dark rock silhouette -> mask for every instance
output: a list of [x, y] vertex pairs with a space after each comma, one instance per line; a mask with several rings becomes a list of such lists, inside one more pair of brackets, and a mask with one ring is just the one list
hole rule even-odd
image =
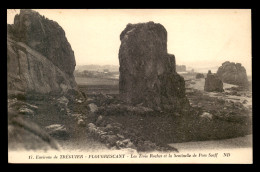
[[212, 91], [221, 92], [225, 91], [223, 89], [223, 83], [218, 77], [216, 74], [211, 73], [211, 72], [209, 69], [206, 79], [205, 77], [205, 81], [204, 90], [208, 92], [214, 92]]
[[237, 85], [245, 87], [248, 87], [249, 85], [248, 79], [247, 76], [246, 69], [240, 64], [242, 63], [235, 63], [227, 61], [226, 60], [218, 69], [217, 74], [221, 80], [225, 83]]
[[190, 106], [185, 93], [185, 83], [183, 77], [176, 73], [175, 56], [167, 53], [167, 30], [160, 24], [156, 24], [153, 22], [147, 22], [149, 23], [130, 24], [123, 30], [120, 36], [121, 44], [119, 52], [120, 71], [119, 90], [122, 100], [129, 104], [142, 104], [149, 107], [167, 110], [173, 110], [171, 109], [180, 110]]
[[196, 79], [204, 78], [204, 75], [201, 73], [197, 73], [196, 75]]

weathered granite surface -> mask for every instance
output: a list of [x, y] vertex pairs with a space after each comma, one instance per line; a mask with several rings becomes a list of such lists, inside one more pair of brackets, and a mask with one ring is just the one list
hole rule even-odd
[[120, 71], [119, 90], [122, 100], [129, 104], [142, 104], [155, 109], [172, 110], [180, 110], [190, 106], [185, 93], [185, 82], [182, 76], [176, 73], [176, 69], [175, 56], [167, 53], [167, 31], [161, 24], [157, 24], [153, 22], [147, 22], [149, 23], [128, 24], [122, 32], [120, 36], [121, 44], [119, 52]]

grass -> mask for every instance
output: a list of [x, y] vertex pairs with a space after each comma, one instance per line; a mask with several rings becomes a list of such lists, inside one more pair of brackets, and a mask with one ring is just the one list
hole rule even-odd
[[105, 94], [119, 94], [119, 89], [118, 85], [86, 85], [88, 86], [84, 85], [78, 85], [79, 89], [84, 92], [84, 93], [89, 95], [102, 93]]
[[109, 94], [119, 94], [119, 80], [117, 79], [99, 78], [91, 78], [79, 77], [75, 77], [75, 79], [78, 85], [79, 89], [87, 94], [96, 94], [100, 93]]
[[119, 80], [118, 79], [102, 78], [93, 78], [79, 77], [75, 77], [75, 79], [78, 85], [86, 85], [88, 86], [93, 85], [91, 86], [98, 85], [104, 85], [108, 86], [109, 84], [109, 86], [113, 85], [114, 86], [119, 84]]

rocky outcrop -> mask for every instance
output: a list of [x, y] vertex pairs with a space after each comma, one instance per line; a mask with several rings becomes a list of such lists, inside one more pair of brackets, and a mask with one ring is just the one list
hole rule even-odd
[[45, 93], [58, 92], [56, 93], [66, 92], [70, 89], [75, 89], [77, 85], [75, 81], [74, 76], [70, 76], [63, 72], [56, 66], [47, 58], [36, 51], [32, 49], [23, 43], [14, 41], [8, 38], [7, 45], [7, 59], [8, 81], [8, 91], [16, 90], [24, 92], [30, 92]]
[[57, 23], [44, 18], [37, 13], [31, 10], [21, 10], [20, 14], [15, 17], [14, 25], [8, 25], [7, 44], [7, 59], [8, 81], [8, 92], [15, 91], [42, 93], [42, 94], [51, 93], [65, 93], [69, 90], [74, 89], [77, 87], [73, 73], [72, 75], [75, 65], [75, 59], [70, 46], [61, 27]]
[[67, 105], [69, 101], [80, 94], [77, 87], [73, 73], [75, 66], [75, 59], [74, 54], [65, 36], [65, 33], [61, 27], [55, 22], [47, 19], [36, 12], [31, 10], [21, 10], [19, 15], [15, 15], [14, 24], [12, 25], [7, 25], [7, 70], [8, 92], [8, 98], [18, 99], [24, 102], [20, 105], [15, 105], [16, 108], [11, 107], [12, 103], [8, 102], [8, 145], [10, 149], [15, 149], [18, 147], [28, 149], [42, 149], [46, 150], [53, 149], [58, 149], [56, 141], [42, 128], [39, 125], [28, 120], [29, 119], [37, 115], [37, 107], [30, 106], [28, 103], [29, 100], [45, 101], [50, 99], [44, 99], [50, 95], [59, 96], [67, 95], [67, 98], [59, 99], [57, 108], [59, 108], [67, 113], [68, 110]]
[[153, 22], [147, 22], [149, 23], [130, 24], [123, 30], [120, 36], [121, 44], [119, 52], [120, 71], [119, 90], [122, 100], [129, 104], [142, 104], [148, 107], [167, 110], [174, 109], [176, 110], [185, 109], [190, 106], [185, 94], [185, 83], [183, 78], [176, 71], [175, 56], [167, 53], [167, 30], [160, 24], [156, 24]]
[[209, 71], [206, 78], [205, 77], [205, 81], [204, 90], [208, 92], [214, 92], [214, 91], [218, 92], [222, 92], [224, 91], [223, 88], [223, 83], [218, 77], [216, 74], [212, 74], [211, 71]]
[[246, 69], [240, 64], [242, 63], [235, 63], [227, 61], [226, 60], [218, 69], [217, 74], [221, 80], [225, 83], [237, 85], [245, 87], [248, 87], [249, 85], [248, 79], [247, 76]]
[[13, 25], [9, 25], [8, 29], [10, 34], [11, 32], [16, 42], [23, 42], [31, 48], [37, 51], [47, 58], [56, 66], [63, 71], [69, 75], [73, 75], [76, 63], [75, 60], [74, 53], [65, 35], [65, 33], [61, 26], [56, 22], [48, 19], [41, 15], [37, 12], [32, 10], [25, 10], [21, 9], [20, 14], [15, 16]]

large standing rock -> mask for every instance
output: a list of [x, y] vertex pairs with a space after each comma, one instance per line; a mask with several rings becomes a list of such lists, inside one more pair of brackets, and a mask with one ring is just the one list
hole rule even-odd
[[41, 16], [38, 13], [31, 10], [21, 10], [20, 14], [15, 16], [14, 25], [8, 25], [7, 40], [7, 58], [8, 80], [8, 91], [14, 90], [16, 91], [42, 93], [42, 94], [53, 92], [64, 93], [72, 89], [76, 89], [77, 87], [73, 73], [75, 65], [75, 58], [69, 44], [61, 27], [56, 22], [48, 20]]
[[245, 87], [248, 87], [249, 85], [248, 79], [247, 76], [246, 69], [240, 64], [242, 63], [235, 63], [227, 61], [226, 60], [218, 69], [217, 74], [221, 80], [225, 83], [237, 85]]
[[224, 91], [223, 87], [223, 83], [218, 77], [216, 74], [212, 74], [210, 70], [207, 75], [207, 79], [206, 77], [205, 80], [204, 90], [208, 92], [212, 92], [214, 91], [218, 92], [222, 92]]
[[75, 60], [74, 53], [65, 35], [65, 33], [61, 26], [56, 22], [48, 19], [41, 15], [37, 12], [32, 10], [25, 10], [21, 9], [20, 14], [15, 16], [13, 25], [11, 25], [13, 35], [16, 39], [16, 41], [24, 43], [33, 49], [39, 52], [51, 61], [55, 65], [63, 71], [70, 75], [73, 75], [76, 63]]
[[177, 74], [176, 71], [175, 56], [167, 53], [167, 30], [160, 24], [156, 24], [153, 22], [147, 22], [149, 23], [130, 24], [124, 29], [120, 36], [121, 44], [119, 52], [120, 71], [119, 90], [122, 100], [129, 104], [138, 104], [143, 103], [143, 105], [154, 108], [169, 109], [184, 109], [190, 105], [185, 94], [185, 83], [183, 77]]

